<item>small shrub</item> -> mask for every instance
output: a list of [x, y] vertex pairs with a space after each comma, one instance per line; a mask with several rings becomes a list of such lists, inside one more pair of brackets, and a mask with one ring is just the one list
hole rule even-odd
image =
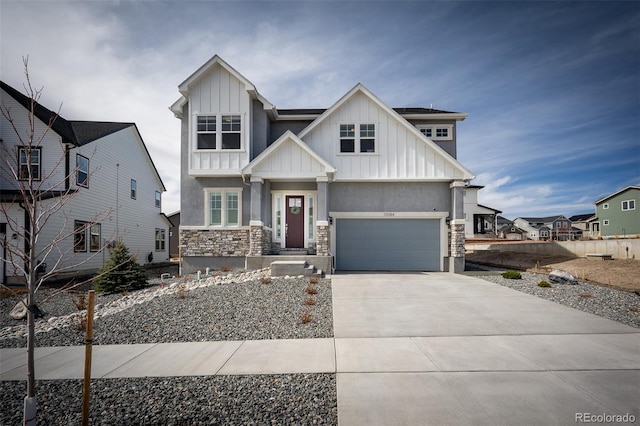
[[307, 287], [305, 291], [306, 291], [307, 294], [312, 295], [317, 294], [318, 292], [318, 290], [314, 287], [310, 285], [310, 286]]
[[180, 284], [178, 287], [176, 294], [179, 299], [184, 299], [187, 297], [188, 293], [188, 289], [186, 285], [187, 284]]
[[69, 320], [71, 328], [76, 331], [81, 332], [86, 331], [87, 323], [87, 318], [86, 313], [84, 313], [79, 315], [70, 317]]
[[224, 272], [228, 272], [232, 271], [233, 268], [232, 267], [227, 265], [224, 265], [220, 267], [220, 271]]
[[543, 280], [544, 281], [540, 281], [538, 284], [539, 287], [543, 287], [548, 288], [553, 286], [548, 282]]
[[309, 283], [312, 284], [317, 284], [318, 282], [318, 278], [316, 277], [310, 277], [309, 279]]
[[300, 317], [300, 321], [302, 324], [306, 324], [312, 321], [312, 316], [310, 312], [309, 311], [305, 311]]
[[502, 273], [502, 277], [506, 279], [521, 279], [522, 277], [520, 272], [512, 270], [508, 270]]
[[269, 277], [262, 277], [260, 280], [261, 283], [264, 284], [270, 284], [271, 282], [271, 278]]
[[595, 296], [593, 294], [589, 293], [579, 293], [579, 296], [583, 298], [595, 298]]
[[72, 299], [72, 300], [74, 304], [78, 310], [86, 310], [87, 308], [87, 303], [84, 295], [82, 294], [81, 294]]
[[110, 256], [104, 267], [100, 271], [98, 277], [94, 279], [94, 283], [97, 289], [103, 291], [111, 293], [135, 290], [143, 288], [147, 283], [147, 276], [143, 267], [129, 254], [129, 250], [122, 242], [118, 242], [110, 251]]
[[304, 304], [308, 306], [311, 306], [316, 304], [316, 300], [311, 297], [309, 297], [305, 299]]

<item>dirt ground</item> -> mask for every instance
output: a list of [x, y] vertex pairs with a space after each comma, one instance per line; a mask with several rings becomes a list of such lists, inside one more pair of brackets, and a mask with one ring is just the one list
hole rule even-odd
[[489, 251], [466, 253], [466, 261], [482, 264], [526, 271], [547, 273], [554, 269], [561, 269], [570, 273], [580, 280], [621, 289], [627, 291], [633, 291], [640, 290], [640, 260], [629, 260], [621, 259], [607, 260], [565, 257], [561, 256], [537, 255], [524, 253]]

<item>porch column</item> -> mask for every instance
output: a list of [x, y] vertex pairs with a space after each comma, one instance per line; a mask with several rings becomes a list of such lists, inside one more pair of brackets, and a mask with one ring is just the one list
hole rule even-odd
[[262, 209], [262, 193], [263, 179], [258, 177], [251, 177], [251, 200], [250, 217], [249, 256], [260, 256], [264, 254], [268, 251], [264, 226], [261, 215]]
[[317, 183], [317, 204], [316, 237], [316, 254], [319, 256], [329, 256], [329, 243], [330, 239], [329, 232], [329, 218], [328, 214], [329, 210], [329, 205], [328, 200], [329, 196], [328, 192], [329, 188], [327, 177], [319, 177], [316, 179]]
[[449, 272], [460, 273], [464, 272], [465, 264], [464, 256], [465, 254], [465, 230], [464, 207], [464, 189], [466, 185], [464, 181], [455, 181], [450, 184], [451, 192], [450, 232], [451, 236], [450, 245]]

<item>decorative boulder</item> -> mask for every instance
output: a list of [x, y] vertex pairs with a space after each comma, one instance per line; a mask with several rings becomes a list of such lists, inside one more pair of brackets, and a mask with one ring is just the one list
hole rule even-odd
[[17, 303], [13, 309], [11, 310], [10, 315], [13, 319], [20, 320], [26, 318], [27, 314], [28, 311], [26, 305], [27, 301], [26, 297], [22, 302]]
[[563, 270], [553, 270], [549, 275], [549, 280], [554, 283], [565, 284], [577, 285], [578, 283], [577, 279], [571, 274]]

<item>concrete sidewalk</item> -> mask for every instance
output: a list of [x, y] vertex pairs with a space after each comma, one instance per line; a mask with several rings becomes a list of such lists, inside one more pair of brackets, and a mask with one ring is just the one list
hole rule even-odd
[[[248, 341], [144, 344], [138, 345], [96, 345], [93, 349], [92, 378], [240, 374], [337, 373], [338, 415], [340, 425], [440, 424], [574, 424], [579, 413], [603, 415], [632, 414], [640, 422], [640, 330], [531, 296], [475, 278], [445, 273], [418, 274], [356, 274], [334, 275], [332, 281], [335, 338]], [[78, 379], [83, 377], [84, 347], [37, 348], [36, 372], [38, 379]], [[26, 376], [26, 349], [0, 349], [0, 380], [23, 380]]]

